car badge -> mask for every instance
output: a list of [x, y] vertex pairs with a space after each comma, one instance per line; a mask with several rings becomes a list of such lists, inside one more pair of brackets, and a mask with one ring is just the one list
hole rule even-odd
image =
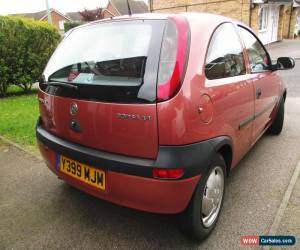
[[70, 108], [70, 112], [72, 116], [75, 116], [77, 114], [78, 110], [78, 105], [76, 103], [72, 103]]

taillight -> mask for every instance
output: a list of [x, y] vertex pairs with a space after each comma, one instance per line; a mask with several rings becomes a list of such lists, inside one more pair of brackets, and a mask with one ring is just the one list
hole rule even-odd
[[182, 177], [184, 173], [184, 170], [179, 168], [177, 169], [168, 169], [157, 168], [153, 169], [153, 176], [154, 178], [165, 179], [178, 179]]
[[184, 77], [188, 54], [189, 44], [189, 26], [187, 20], [182, 16], [177, 16], [175, 17], [170, 17], [168, 20], [164, 35], [161, 51], [159, 66], [158, 79], [157, 97], [157, 101], [164, 101], [169, 99], [175, 95], [180, 88]]

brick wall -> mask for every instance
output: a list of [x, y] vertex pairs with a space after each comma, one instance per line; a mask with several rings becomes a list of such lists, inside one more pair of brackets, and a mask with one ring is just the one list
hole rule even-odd
[[298, 8], [293, 8], [292, 11], [291, 19], [289, 20], [291, 20], [289, 34], [289, 38], [294, 38], [294, 31], [296, 23], [296, 20], [298, 12]]
[[254, 5], [253, 9], [252, 7], [251, 10], [250, 25], [251, 28], [257, 33], [259, 29], [259, 20], [258, 11], [259, 7], [258, 5]]
[[[69, 20], [65, 18], [54, 11], [51, 12], [52, 21], [53, 25], [57, 27], [58, 30], [60, 30], [59, 27], [59, 21], [67, 21]], [[42, 20], [42, 21], [46, 21], [48, 20], [48, 16], [46, 15]]]
[[115, 16], [119, 16], [119, 14], [116, 9], [111, 3], [110, 1], [107, 7], [103, 13], [104, 14], [104, 18], [107, 18]]
[[237, 19], [249, 25], [250, 5], [249, 0], [163, 0], [165, 1], [159, 0], [153, 0], [151, 5], [152, 7], [152, 12], [178, 13], [179, 12], [207, 12], [215, 14], [218, 14]]
[[287, 5], [284, 7], [282, 21], [283, 22], [282, 29], [282, 37], [285, 38], [289, 38], [289, 27], [291, 11], [291, 5]]
[[282, 6], [284, 5], [280, 6], [279, 13], [278, 31], [277, 37], [278, 35], [278, 40], [282, 40], [283, 38], [284, 29], [284, 25], [286, 17], [285, 13], [286, 9], [286, 6]]
[[282, 24], [282, 28], [281, 32], [282, 34], [282, 38], [289, 39], [294, 38], [294, 30], [296, 23], [296, 19], [298, 8], [294, 8], [290, 5], [285, 5], [283, 9]]
[[[175, 13], [184, 12], [205, 12], [222, 15], [239, 20], [250, 26], [257, 34], [259, 27], [258, 5], [256, 4], [251, 6], [250, 0], [150, 0], [150, 4], [151, 12]], [[278, 31], [278, 39], [280, 40], [284, 38], [293, 38], [294, 29], [296, 21], [297, 11], [300, 8], [295, 8], [291, 9], [291, 5], [284, 4], [280, 8], [279, 22]]]
[[[288, 37], [289, 15], [290, 5], [281, 5], [279, 11], [278, 30], [277, 34], [278, 40], [281, 40]], [[259, 20], [258, 11], [259, 7], [258, 5], [254, 5], [254, 6], [251, 10], [251, 25], [250, 23], [251, 28], [256, 32], [257, 35], [259, 28]]]

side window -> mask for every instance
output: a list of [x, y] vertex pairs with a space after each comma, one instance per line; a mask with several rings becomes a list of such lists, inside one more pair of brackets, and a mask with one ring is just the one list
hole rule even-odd
[[269, 70], [269, 64], [270, 64], [268, 55], [267, 55], [266, 51], [257, 38], [250, 32], [246, 29], [242, 27], [238, 27], [239, 31], [243, 40], [249, 57], [251, 72], [256, 73], [254, 72], [259, 72], [267, 70]]
[[210, 43], [206, 60], [205, 71], [206, 77], [211, 80], [212, 79], [217, 79], [242, 75], [246, 73], [242, 46], [233, 24], [229, 23], [225, 23], [217, 28], [213, 35]]

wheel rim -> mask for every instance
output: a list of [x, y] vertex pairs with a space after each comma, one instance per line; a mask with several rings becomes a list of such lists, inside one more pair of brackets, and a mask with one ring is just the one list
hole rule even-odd
[[221, 206], [224, 193], [224, 175], [223, 170], [220, 166], [216, 166], [210, 173], [210, 174], [206, 182], [203, 194], [202, 201], [202, 211], [201, 209], [202, 220], [204, 227], [210, 227], [215, 221], [220, 211]]

